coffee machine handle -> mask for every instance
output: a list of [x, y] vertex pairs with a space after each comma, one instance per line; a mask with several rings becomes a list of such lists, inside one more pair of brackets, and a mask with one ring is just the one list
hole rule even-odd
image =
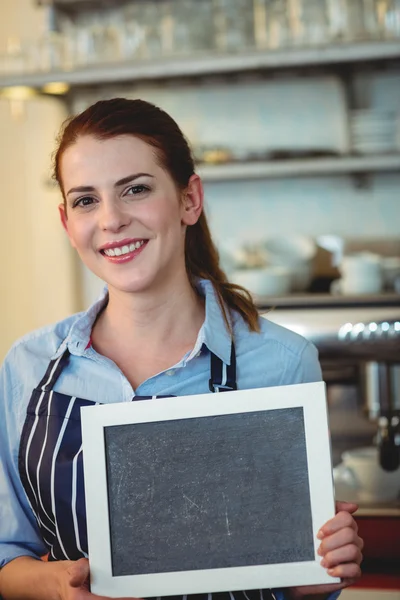
[[400, 465], [400, 447], [396, 443], [396, 431], [398, 423], [398, 417], [391, 418], [393, 419], [381, 418], [379, 421], [378, 441], [379, 455], [380, 466], [386, 471], [394, 471], [398, 469]]

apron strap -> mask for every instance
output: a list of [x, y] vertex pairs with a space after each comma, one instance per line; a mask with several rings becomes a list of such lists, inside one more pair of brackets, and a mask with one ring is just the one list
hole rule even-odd
[[236, 355], [233, 341], [232, 340], [230, 364], [226, 365], [221, 359], [211, 352], [210, 359], [210, 363], [211, 377], [209, 381], [209, 388], [211, 392], [221, 392], [237, 390], [236, 375]]
[[70, 354], [68, 347], [57, 359], [53, 359], [50, 363], [48, 367], [44, 376], [40, 382], [38, 388], [45, 392], [52, 390], [60, 374], [68, 361]]

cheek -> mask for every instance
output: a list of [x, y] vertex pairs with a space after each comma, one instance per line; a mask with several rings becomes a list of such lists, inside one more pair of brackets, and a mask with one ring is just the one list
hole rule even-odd
[[[160, 197], [154, 200], [155, 202], [143, 207], [143, 212], [140, 214], [143, 221], [149, 228], [155, 232], [173, 232], [174, 234], [182, 228], [180, 203], [177, 199], [168, 197]], [[140, 219], [139, 215], [136, 216]]]
[[75, 221], [70, 222], [68, 230], [70, 241], [74, 248], [79, 249], [87, 242], [90, 237], [90, 228], [89, 223], [87, 223], [83, 220], [81, 221]]

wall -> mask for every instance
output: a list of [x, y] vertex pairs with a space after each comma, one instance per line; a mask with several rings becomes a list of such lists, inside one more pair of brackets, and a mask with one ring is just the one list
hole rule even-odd
[[68, 242], [59, 222], [57, 208], [60, 199], [57, 190], [49, 186], [50, 158], [53, 149], [55, 133], [65, 116], [65, 107], [52, 99], [39, 98], [30, 100], [24, 107], [22, 115], [16, 120], [11, 116], [9, 102], [5, 99], [0, 100], [0, 125], [2, 133], [0, 147], [0, 235], [3, 249], [0, 264], [0, 356], [3, 356], [14, 340], [30, 330], [57, 320], [70, 313], [74, 306], [73, 266]]
[[36, 0], [1, 0], [0, 15], [0, 53], [5, 51], [8, 43], [12, 43], [17, 40], [25, 41], [37, 39], [40, 35], [46, 31], [48, 13], [46, 8], [36, 6]]
[[[76, 295], [72, 254], [65, 235], [58, 221], [57, 205], [60, 200], [58, 192], [48, 185], [51, 159], [56, 133], [67, 113], [65, 105], [58, 100], [36, 97], [25, 103], [10, 104], [9, 100], [0, 98], [0, 238], [2, 242], [2, 255], [0, 263], [0, 362], [12, 343], [26, 332], [62, 318], [76, 309]], [[28, 38], [39, 34], [45, 26], [45, 10], [34, 8], [34, 0], [1, 0], [0, 47], [3, 51], [9, 37]]]

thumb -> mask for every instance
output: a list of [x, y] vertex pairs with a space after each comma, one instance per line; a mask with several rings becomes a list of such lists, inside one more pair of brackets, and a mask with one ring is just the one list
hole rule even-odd
[[69, 586], [76, 588], [82, 587], [88, 583], [89, 577], [89, 562], [87, 558], [82, 558], [73, 563], [68, 569], [69, 577]]
[[355, 513], [358, 509], [359, 508], [357, 504], [348, 502], [337, 501], [336, 504], [336, 513], [342, 511], [343, 511], [347, 512], [351, 514]]

